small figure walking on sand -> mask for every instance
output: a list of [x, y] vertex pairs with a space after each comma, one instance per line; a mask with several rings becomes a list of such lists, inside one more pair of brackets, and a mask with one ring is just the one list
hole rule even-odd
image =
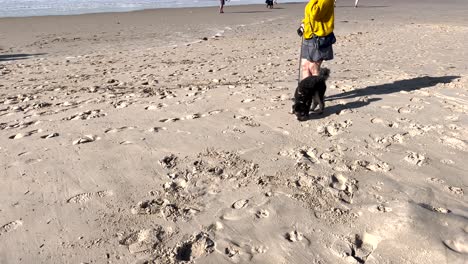
[[274, 6], [273, 0], [267, 0], [265, 1], [267, 8], [273, 9], [273, 4]]
[[220, 6], [219, 13], [224, 13], [224, 10], [223, 9], [225, 4], [225, 0], [220, 0]]

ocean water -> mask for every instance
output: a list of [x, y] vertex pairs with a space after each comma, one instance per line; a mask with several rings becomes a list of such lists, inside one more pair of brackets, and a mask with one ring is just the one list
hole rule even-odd
[[[14, 17], [33, 16], [56, 15], [65, 15], [90, 13], [111, 12], [122, 12], [146, 9], [161, 8], [198, 7], [215, 6], [219, 5], [219, 0], [0, 0], [0, 17]], [[228, 5], [263, 4], [265, 0], [232, 0], [225, 3]], [[302, 2], [297, 0], [278, 0], [278, 3], [293, 2]]]

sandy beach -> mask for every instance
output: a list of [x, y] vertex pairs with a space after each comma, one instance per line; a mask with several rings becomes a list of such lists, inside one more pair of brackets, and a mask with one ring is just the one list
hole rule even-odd
[[300, 123], [289, 112], [297, 82], [300, 39], [296, 33], [306, 3], [280, 4], [270, 11], [264, 5], [226, 6], [224, 14], [217, 14], [217, 7], [155, 10], [66, 16], [0, 18], [0, 263], [206, 263], [323, 264], [327, 263], [406, 264], [468, 264], [468, 44], [468, 5], [462, 0], [435, 1], [361, 0], [359, 8], [353, 8], [353, 1], [338, 1], [335, 11], [335, 59], [324, 63], [331, 71], [326, 97], [325, 113]]

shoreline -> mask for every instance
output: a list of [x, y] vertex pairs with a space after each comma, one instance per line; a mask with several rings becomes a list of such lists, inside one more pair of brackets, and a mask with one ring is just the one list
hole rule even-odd
[[[293, 34], [302, 16], [304, 3], [284, 3], [278, 9], [268, 10], [262, 5], [247, 5], [227, 6], [225, 14], [218, 14], [216, 7], [151, 9], [128, 12], [84, 14], [80, 15], [26, 17], [0, 18], [0, 53], [14, 52], [19, 53], [41, 53], [45, 50], [51, 53], [57, 52], [55, 48], [48, 49], [55, 42], [65, 42], [71, 45], [55, 45], [63, 52], [73, 49], [73, 45], [77, 45], [84, 39], [99, 45], [107, 45], [112, 38], [116, 44], [128, 41], [140, 41], [153, 39], [156, 46], [190, 43], [206, 37], [210, 37], [237, 25], [246, 25], [262, 22], [267, 24], [272, 19], [279, 19], [289, 24], [290, 28], [288, 34]], [[407, 3], [403, 1], [378, 0], [371, 3], [364, 3], [356, 9], [339, 0], [336, 9], [336, 34], [348, 34], [354, 31], [362, 31], [374, 23], [395, 23], [395, 25], [404, 26], [415, 22], [428, 24], [447, 23], [454, 25], [464, 25], [465, 21], [462, 17], [453, 14], [468, 12], [468, 7], [453, 8], [460, 0], [453, 0], [443, 5], [434, 1], [415, 3]], [[188, 41], [173, 41], [181, 37], [187, 37]], [[356, 28], [350, 27], [348, 22], [357, 23]], [[403, 13], [399, 11], [404, 5], [408, 12]], [[437, 9], [438, 16], [429, 15]], [[140, 34], [131, 33], [136, 29]], [[386, 15], [381, 15], [384, 10]]]
[[[219, 5], [208, 5], [204, 6], [191, 6], [169, 7], [161, 7], [157, 8], [151, 7], [146, 8], [128, 9], [123, 9], [120, 11], [117, 10], [113, 11], [112, 10], [92, 12], [77, 13], [61, 14], [47, 14], [39, 15], [17, 16], [0, 16], [0, 19], [19, 18], [25, 18], [48, 17], [58, 17], [75, 16], [88, 15], [107, 14], [130, 13], [134, 12], [147, 11], [165, 10], [182, 9], [207, 8], [219, 8]], [[246, 6], [264, 6], [264, 4], [252, 3], [248, 4], [226, 4], [225, 7], [227, 8], [231, 7]], [[290, 2], [280, 3], [277, 5], [275, 5], [275, 8], [280, 7], [284, 5], [294, 4], [306, 4], [306, 2], [296, 1]]]
[[155, 47], [189, 43], [214, 36], [225, 31], [230, 31], [233, 27], [250, 25], [293, 16], [301, 10], [303, 4], [284, 4], [282, 9], [267, 10], [263, 5], [242, 5], [229, 7], [224, 14], [219, 14], [216, 7], [184, 8], [152, 9], [118, 13], [106, 13], [60, 16], [5, 18], [0, 19], [0, 43], [1, 53], [10, 52], [40, 53], [46, 51], [54, 54], [57, 50], [53, 46], [57, 46], [61, 52], [67, 52], [61, 48], [66, 47], [71, 50], [69, 45], [77, 45], [83, 41], [91, 41], [99, 45], [108, 45], [110, 40], [115, 40], [115, 44], [126, 42], [153, 41]]

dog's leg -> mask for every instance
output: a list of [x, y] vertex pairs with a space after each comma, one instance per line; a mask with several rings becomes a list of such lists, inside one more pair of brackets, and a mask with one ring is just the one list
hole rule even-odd
[[318, 93], [319, 105], [319, 114], [322, 114], [324, 111], [325, 104], [324, 97], [324, 93], [320, 93], [319, 95]]
[[325, 102], [322, 100], [320, 100], [319, 105], [319, 114], [322, 114], [324, 112]]
[[315, 96], [314, 99], [312, 101], [311, 111], [314, 111], [317, 106], [318, 102], [315, 100]]
[[316, 99], [318, 100], [319, 108], [319, 114], [321, 114], [324, 112], [325, 104], [324, 95], [325, 97], [326, 87], [327, 89], [326, 85], [325, 80], [320, 86], [317, 92], [317, 94]]
[[313, 96], [313, 105], [311, 110], [312, 110], [313, 112], [318, 104], [320, 109], [320, 96], [318, 92], [315, 92]]

